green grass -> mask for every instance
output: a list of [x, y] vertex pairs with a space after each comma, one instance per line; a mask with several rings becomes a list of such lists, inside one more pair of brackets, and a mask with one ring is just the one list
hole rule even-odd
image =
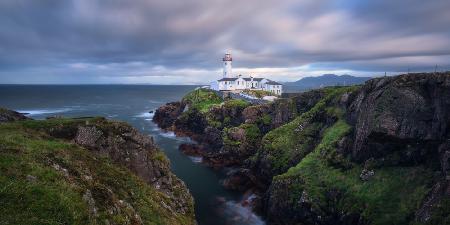
[[247, 142], [254, 143], [260, 139], [261, 137], [261, 133], [258, 127], [254, 124], [243, 124], [239, 126], [239, 127], [245, 130], [245, 135]]
[[221, 105], [212, 105], [211, 108], [215, 106], [217, 110], [207, 110], [207, 112], [202, 112], [209, 126], [214, 127], [218, 129], [222, 129], [226, 127], [230, 128], [231, 127], [239, 125], [238, 121], [234, 120], [231, 117], [230, 113], [234, 112], [238, 114], [243, 111], [247, 107], [251, 105], [251, 104], [244, 100], [238, 99], [232, 99], [224, 101]]
[[250, 104], [250, 103], [244, 100], [240, 99], [232, 99], [224, 102], [224, 106], [228, 108], [241, 108], [243, 109], [251, 105]]
[[362, 169], [360, 165], [354, 164], [351, 169], [344, 170], [340, 168], [336, 168], [329, 164], [325, 157], [329, 151], [335, 151], [337, 142], [349, 132], [351, 127], [342, 120], [340, 120], [331, 127], [326, 130], [320, 144], [297, 165], [291, 168], [285, 173], [274, 178], [274, 180], [301, 178], [302, 182], [295, 184], [291, 187], [291, 201], [297, 201], [300, 197], [303, 190], [307, 192], [313, 203], [313, 208], [320, 210], [327, 207], [330, 200], [326, 193], [337, 192], [341, 195], [338, 200], [334, 200], [333, 204], [339, 212], [353, 212], [360, 213], [365, 220], [372, 224], [408, 224], [413, 217], [416, 210], [429, 190], [430, 184], [433, 177], [432, 171], [423, 167], [418, 166], [414, 167], [386, 167], [377, 169], [374, 176], [369, 181], [365, 182], [361, 181], [359, 175]]
[[186, 95], [184, 96], [183, 100], [189, 103], [191, 107], [197, 108], [199, 111], [204, 113], [208, 111], [212, 107], [221, 104], [223, 101], [221, 97], [214, 92], [210, 90], [204, 89], [197, 89], [195, 90], [190, 92]]
[[276, 95], [268, 91], [260, 90], [244, 90], [243, 92], [247, 94], [251, 95], [258, 98], [262, 98], [266, 96], [276, 96]]
[[[193, 212], [183, 215], [171, 211], [162, 206], [161, 202], [171, 201], [166, 195], [154, 189], [132, 173], [128, 169], [113, 163], [109, 158], [97, 156], [85, 149], [63, 140], [50, 137], [43, 131], [49, 131], [71, 125], [90, 123], [99, 118], [94, 118], [90, 120], [81, 120], [61, 119], [41, 121], [28, 121], [0, 124], [0, 224], [103, 224], [106, 219], [112, 224], [122, 224], [128, 221], [133, 221], [137, 213], [145, 224], [193, 224]], [[90, 213], [89, 206], [83, 198], [87, 190], [91, 191], [97, 210], [97, 216]], [[158, 160], [165, 160], [164, 156], [157, 155]], [[36, 180], [26, 179], [32, 175]]]
[[[353, 91], [356, 87], [340, 87], [338, 88], [330, 88], [324, 89], [327, 93], [325, 98], [318, 102], [313, 108], [297, 117], [292, 121], [282, 126], [271, 131], [264, 136], [262, 141], [263, 147], [258, 154], [268, 155], [272, 163], [273, 169], [275, 173], [283, 173], [292, 166], [291, 162], [296, 159], [300, 160], [314, 148], [317, 137], [326, 125], [320, 120], [315, 119], [321, 115], [329, 115], [326, 113], [333, 113], [328, 116], [336, 118], [342, 114], [339, 109], [332, 109], [328, 106], [330, 102], [335, 101], [344, 93]], [[335, 114], [339, 111], [339, 115]]]

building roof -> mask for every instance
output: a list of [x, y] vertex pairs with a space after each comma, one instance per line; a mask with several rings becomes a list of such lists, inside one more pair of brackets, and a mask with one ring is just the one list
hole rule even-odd
[[234, 81], [238, 79], [239, 78], [223, 78], [217, 81], [220, 81], [218, 82], [225, 81]]
[[[253, 81], [261, 81], [265, 78], [253, 78]], [[251, 78], [242, 78], [246, 81], [251, 81]]]
[[281, 85], [283, 84], [270, 80], [267, 82], [266, 83], [266, 84], [271, 85]]

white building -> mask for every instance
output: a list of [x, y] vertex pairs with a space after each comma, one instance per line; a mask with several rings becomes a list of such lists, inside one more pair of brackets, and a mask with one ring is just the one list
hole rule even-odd
[[231, 91], [254, 90], [261, 90], [268, 91], [274, 94], [278, 95], [282, 95], [282, 84], [265, 78], [258, 78], [250, 76], [251, 77], [243, 77], [242, 75], [236, 76], [232, 76], [232, 59], [231, 54], [227, 53], [223, 59], [223, 78], [219, 80], [212, 82], [210, 86], [211, 89], [219, 91]]

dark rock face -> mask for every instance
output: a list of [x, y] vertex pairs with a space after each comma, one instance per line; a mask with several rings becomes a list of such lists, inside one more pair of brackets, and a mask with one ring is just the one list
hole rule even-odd
[[310, 109], [326, 95], [322, 89], [317, 89], [319, 90], [313, 90], [306, 92], [303, 93], [292, 98], [295, 103], [297, 113], [300, 114], [306, 112]]
[[263, 105], [258, 105], [250, 106], [244, 109], [242, 113], [243, 118], [246, 124], [247, 123], [255, 123], [260, 119], [266, 114], [268, 114], [271, 112], [271, 108], [269, 105], [265, 104]]
[[204, 131], [204, 135], [202, 139], [202, 143], [207, 145], [210, 150], [214, 152], [218, 151], [222, 148], [223, 144], [222, 135], [222, 131], [214, 127], [209, 126], [207, 127], [206, 127]]
[[208, 114], [209, 119], [222, 122], [223, 126], [237, 126], [245, 121], [243, 117], [242, 114], [244, 107], [238, 106], [230, 106], [226, 104], [222, 104], [221, 106], [211, 108]]
[[179, 150], [183, 152], [184, 154], [188, 155], [197, 156], [201, 156], [203, 152], [199, 145], [188, 143], [184, 143], [179, 146]]
[[[302, 93], [292, 98], [288, 99], [280, 99], [270, 104], [256, 105], [245, 108], [242, 113], [243, 119], [246, 123], [257, 123], [263, 133], [267, 133], [269, 131], [285, 124], [293, 119], [300, 114], [305, 112], [312, 108], [312, 107], [325, 96], [323, 90], [314, 90], [308, 92]], [[264, 121], [265, 117], [269, 121]]]
[[351, 151], [352, 155], [356, 160], [363, 161], [372, 157], [379, 158], [393, 153], [398, 149], [402, 149], [400, 153], [403, 163], [417, 163], [431, 151], [435, 152], [442, 141], [449, 137], [450, 117], [450, 73], [441, 74], [422, 74], [404, 75], [375, 79], [368, 81], [356, 96], [349, 108], [349, 117], [355, 128], [354, 142]]
[[319, 217], [316, 213], [310, 211], [311, 205], [311, 201], [308, 196], [307, 192], [303, 192], [302, 195], [301, 201], [296, 202], [284, 201], [280, 201], [280, 199], [289, 199], [289, 193], [284, 190], [289, 190], [295, 183], [304, 182], [300, 179], [282, 179], [275, 181], [268, 191], [270, 194], [267, 199], [267, 203], [268, 219], [269, 223], [274, 224], [289, 224], [295, 221], [301, 221], [305, 224], [313, 224], [313, 221]]
[[184, 183], [175, 176], [170, 170], [169, 162], [162, 152], [156, 146], [152, 138], [142, 134], [132, 127], [124, 123], [108, 121], [103, 119], [93, 123], [80, 124], [63, 127], [49, 131], [52, 136], [69, 139], [72, 139], [75, 143], [101, 155], [105, 155], [112, 159], [115, 163], [126, 167], [158, 190], [168, 195], [173, 200], [167, 203], [171, 208], [180, 213], [188, 213], [192, 198]]
[[196, 109], [194, 108], [187, 111], [180, 116], [175, 120], [173, 125], [174, 127], [175, 132], [178, 133], [190, 136], [194, 139], [197, 140], [201, 138], [199, 136], [203, 135], [205, 130], [208, 125], [206, 118]]
[[[425, 190], [414, 198], [416, 207], [409, 207], [405, 221], [416, 221], [422, 223], [430, 223], [435, 216], [436, 208], [443, 207], [439, 221], [448, 214], [448, 202], [450, 191], [450, 73], [411, 74], [372, 79], [359, 88], [350, 88], [325, 101], [335, 88], [308, 91], [288, 99], [280, 99], [270, 104], [252, 105], [240, 111], [234, 111], [217, 107], [206, 113], [191, 112], [183, 113], [174, 122], [175, 130], [181, 130], [199, 142], [198, 146], [185, 148], [187, 152], [193, 151], [204, 156], [204, 161], [216, 167], [229, 166], [238, 167], [224, 180], [224, 185], [228, 188], [241, 191], [255, 190], [262, 199], [260, 206], [269, 224], [370, 224], [373, 219], [365, 210], [371, 203], [349, 210], [342, 205], [345, 200], [361, 197], [347, 193], [348, 188], [342, 189], [337, 188], [332, 181], [324, 190], [312, 188], [308, 185], [325, 185], [322, 179], [328, 181], [326, 176], [317, 178], [317, 183], [304, 182], [313, 174], [298, 173], [294, 175], [286, 172], [294, 167], [312, 152], [317, 153], [317, 147], [323, 143], [325, 131], [338, 122], [344, 123], [348, 129], [344, 136], [339, 136], [333, 144], [328, 143], [314, 159], [321, 163], [330, 170], [352, 171], [353, 175], [345, 175], [346, 182], [354, 182], [366, 185], [380, 181], [380, 176], [387, 180], [396, 175], [383, 175], [388, 169], [396, 170], [402, 168], [419, 168], [423, 168], [430, 173], [417, 173], [417, 181], [426, 177], [424, 187], [431, 189], [427, 196]], [[250, 141], [248, 137], [248, 126], [256, 127], [258, 135]], [[293, 120], [302, 114], [306, 116], [300, 120]], [[317, 201], [317, 196], [323, 196], [322, 201]], [[267, 133], [278, 128], [275, 132]]]
[[159, 125], [162, 129], [166, 129], [170, 128], [178, 117], [179, 116], [180, 116], [183, 111], [185, 107], [185, 104], [181, 102], [173, 102], [165, 104], [156, 110], [153, 119], [153, 121]]
[[[440, 205], [442, 200], [446, 198], [448, 199], [450, 195], [450, 179], [445, 179], [447, 180], [442, 180], [436, 183], [432, 188], [428, 195], [423, 202], [423, 203], [420, 208], [416, 211], [415, 215], [415, 219], [417, 222], [424, 223], [430, 222], [431, 219], [432, 221], [432, 215], [435, 207]], [[438, 218], [441, 219], [442, 221], [442, 218]]]
[[30, 119], [29, 118], [20, 113], [10, 110], [2, 108], [0, 108], [0, 123], [4, 122], [8, 122], [24, 120]]

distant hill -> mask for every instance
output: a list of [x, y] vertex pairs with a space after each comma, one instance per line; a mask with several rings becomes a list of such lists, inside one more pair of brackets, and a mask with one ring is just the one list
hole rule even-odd
[[341, 86], [358, 84], [362, 84], [366, 81], [372, 78], [368, 77], [357, 77], [348, 75], [325, 74], [320, 76], [314, 77], [305, 77], [297, 81], [293, 82], [288, 82], [284, 84], [288, 89], [299, 90], [304, 90], [323, 87], [326, 86]]

